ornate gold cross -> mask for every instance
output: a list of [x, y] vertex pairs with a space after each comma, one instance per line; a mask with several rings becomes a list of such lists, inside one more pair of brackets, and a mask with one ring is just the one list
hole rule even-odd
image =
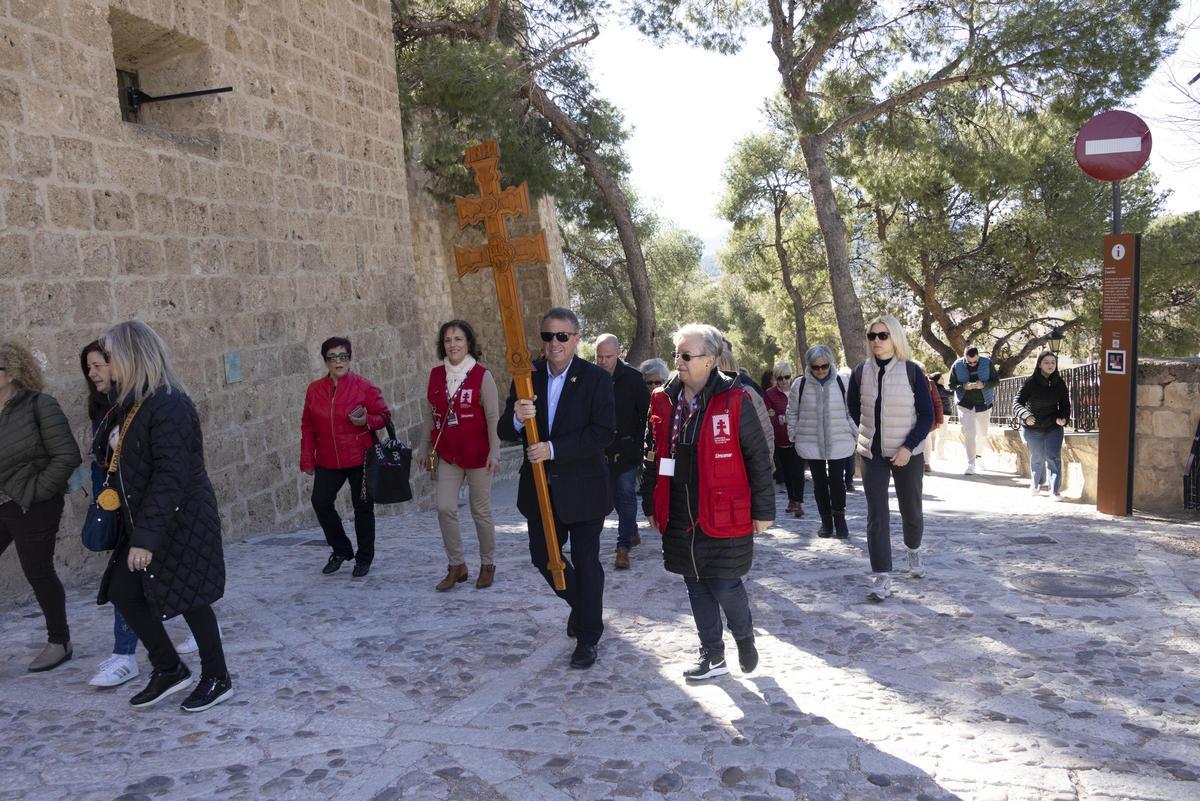
[[[548, 257], [544, 231], [513, 239], [509, 238], [505, 218], [529, 214], [530, 207], [526, 183], [500, 190], [498, 143], [488, 140], [465, 151], [465, 163], [473, 172], [480, 194], [455, 198], [460, 228], [484, 222], [487, 239], [486, 244], [474, 246], [454, 246], [454, 252], [459, 276], [491, 267], [493, 273], [506, 343], [506, 359], [519, 399], [533, 400], [532, 369], [522, 318], [514, 268], [517, 263], [546, 264]], [[565, 590], [564, 566], [558, 541], [544, 463], [531, 464], [549, 557], [548, 569], [557, 590]], [[525, 422], [526, 443], [531, 445], [540, 441], [535, 417]]]

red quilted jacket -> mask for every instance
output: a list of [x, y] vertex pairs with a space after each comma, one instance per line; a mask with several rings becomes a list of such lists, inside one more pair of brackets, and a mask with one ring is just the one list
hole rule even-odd
[[[300, 468], [305, 472], [317, 467], [328, 469], [344, 469], [362, 465], [364, 452], [371, 444], [372, 431], [383, 428], [390, 417], [390, 411], [379, 389], [366, 379], [355, 373], [346, 373], [335, 386], [332, 380], [327, 376], [312, 382], [308, 387], [302, 416]], [[362, 404], [368, 411], [366, 427], [356, 426], [349, 419], [350, 412]]]

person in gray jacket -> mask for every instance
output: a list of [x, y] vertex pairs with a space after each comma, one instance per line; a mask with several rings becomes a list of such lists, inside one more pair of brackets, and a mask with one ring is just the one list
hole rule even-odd
[[44, 379], [30, 348], [15, 340], [0, 342], [0, 554], [14, 544], [23, 571], [45, 616], [49, 642], [29, 666], [29, 672], [45, 672], [72, 658], [64, 588], [54, 568], [54, 554], [69, 476], [83, 460], [67, 419], [56, 400], [43, 392]]
[[845, 517], [846, 491], [846, 461], [853, 458], [856, 445], [857, 429], [848, 412], [845, 381], [838, 374], [832, 350], [827, 345], [818, 345], [808, 350], [805, 358], [806, 370], [791, 385], [788, 396], [787, 413], [787, 429], [796, 451], [808, 465], [813, 481], [813, 491], [821, 521], [817, 534], [821, 538], [833, 537], [848, 538], [848, 530]]

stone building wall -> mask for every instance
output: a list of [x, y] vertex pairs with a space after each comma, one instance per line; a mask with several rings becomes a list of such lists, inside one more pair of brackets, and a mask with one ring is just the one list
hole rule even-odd
[[[172, 346], [177, 365], [202, 414], [209, 471], [217, 490], [226, 538], [311, 525], [310, 480], [298, 472], [299, 418], [306, 384], [323, 373], [317, 345], [333, 333], [353, 339], [356, 369], [383, 387], [400, 431], [412, 436], [418, 423], [434, 322], [446, 312], [426, 300], [427, 289], [442, 280], [444, 309], [483, 314], [475, 298], [457, 305], [447, 263], [448, 217], [408, 178], [387, 0], [111, 0], [11, 0], [0, 5], [0, 330], [24, 337], [45, 361], [50, 390], [67, 410], [79, 441], [86, 441], [85, 385], [78, 367], [78, 350], [114, 322], [137, 317], [150, 323]], [[124, 121], [118, 97], [117, 70], [136, 72], [142, 90], [151, 95], [229, 85], [231, 94], [143, 106], [136, 121]], [[81, 551], [76, 534], [85, 499], [76, 493], [63, 520], [59, 551], [60, 572], [69, 581], [88, 581], [102, 560]], [[12, 557], [0, 560], [0, 596], [28, 591]], [[546, 300], [556, 279], [532, 280], [531, 299]], [[225, 374], [229, 360], [240, 360], [240, 380]]]

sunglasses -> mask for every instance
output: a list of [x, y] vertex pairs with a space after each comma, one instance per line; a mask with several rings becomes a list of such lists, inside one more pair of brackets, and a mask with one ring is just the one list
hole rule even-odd
[[570, 337], [578, 335], [573, 332], [551, 332], [541, 331], [540, 336], [542, 341], [547, 343], [554, 339], [561, 343], [565, 343], [569, 341]]
[[646, 386], [651, 387], [662, 387], [665, 383], [664, 381], [656, 380], [647, 380], [645, 382]]
[[818, 371], [822, 371], [826, 370], [830, 368], [830, 364], [826, 363], [827, 364], [814, 364], [810, 365], [810, 369], [815, 372]]
[[784, 380], [789, 380], [793, 377], [789, 374], [785, 375], [779, 375], [775, 377], [775, 381]]
[[349, 353], [332, 353], [327, 355], [323, 358], [328, 362], [348, 362], [352, 359]]
[[876, 332], [867, 332], [867, 339], [870, 341], [880, 340], [885, 341], [889, 339], [890, 335], [888, 331]]
[[703, 358], [707, 356], [707, 354], [701, 353], [694, 354], [688, 353], [677, 353], [672, 354], [674, 360], [682, 360], [685, 362], [689, 362], [693, 359], [698, 358]]

